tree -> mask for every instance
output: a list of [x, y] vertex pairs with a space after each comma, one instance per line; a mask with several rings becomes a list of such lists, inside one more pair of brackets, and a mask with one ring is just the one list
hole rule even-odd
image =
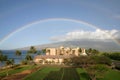
[[43, 53], [41, 51], [37, 51], [37, 55], [41, 55]]
[[15, 55], [20, 57], [22, 61], [22, 55], [21, 57], [22, 52], [20, 50], [16, 50], [15, 53]]
[[4, 61], [3, 60], [3, 57], [1, 49], [0, 51], [0, 62]]
[[89, 48], [88, 51], [90, 53], [92, 53], [92, 48]]
[[5, 61], [7, 60], [7, 56], [2, 54], [0, 54], [0, 62]]
[[87, 56], [78, 56], [80, 57], [75, 57], [71, 58], [73, 64], [76, 66], [84, 68], [86, 67], [91, 63], [93, 63], [90, 61], [93, 61], [89, 59], [91, 58]]
[[81, 55], [82, 50], [83, 49], [79, 48], [79, 52]]
[[94, 56], [94, 60], [95, 60], [97, 64], [104, 64], [110, 66], [112, 62], [110, 61], [112, 60], [105, 56]]
[[33, 45], [32, 47], [31, 45], [30, 50], [28, 50], [28, 53], [33, 53], [33, 54], [37, 53], [37, 51], [35, 47]]
[[46, 49], [42, 49], [42, 53], [46, 53]]
[[96, 55], [100, 52], [98, 50], [94, 49], [93, 48], [91, 56], [92, 55]]
[[106, 71], [108, 71], [108, 67], [106, 65], [102, 65], [101, 64], [97, 65], [93, 65], [86, 68], [86, 70], [90, 78], [90, 79], [95, 80], [98, 78], [103, 78]]
[[0, 49], [0, 54], [1, 56], [2, 52]]
[[14, 64], [14, 59], [8, 59], [6, 62], [7, 67], [9, 65], [13, 66]]
[[22, 65], [26, 65], [27, 64], [27, 60], [22, 60], [21, 63]]
[[120, 52], [115, 52], [111, 53], [103, 53], [103, 55], [108, 57], [114, 60], [116, 60], [120, 61]]
[[91, 55], [92, 53], [92, 48], [88, 48], [90, 49], [86, 50], [87, 55]]
[[18, 56], [22, 56], [20, 55], [22, 54], [20, 50], [16, 50], [15, 54]]
[[26, 55], [25, 59], [28, 61], [32, 61], [33, 60], [31, 55]]
[[[14, 63], [14, 59], [9, 59], [7, 60], [6, 61], [6, 66], [10, 66], [8, 67], [12, 66], [13, 68]], [[6, 73], [7, 77], [9, 75], [8, 70], [7, 68]]]

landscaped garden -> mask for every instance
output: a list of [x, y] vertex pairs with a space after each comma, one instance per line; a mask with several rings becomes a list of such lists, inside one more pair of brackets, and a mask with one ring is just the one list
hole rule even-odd
[[[56, 67], [45, 67], [43, 68], [42, 68], [39, 70], [31, 74], [24, 78], [24, 80], [89, 80], [89, 76], [86, 71], [85, 69], [81, 68], [77, 68], [63, 67], [64, 68]], [[110, 70], [104, 74], [104, 78], [98, 79], [96, 80], [119, 80], [120, 78], [120, 72], [116, 70]]]
[[[90, 54], [87, 56], [77, 56], [67, 59], [64, 60], [63, 64], [44, 64], [45, 65], [38, 63], [40, 64], [36, 64], [31, 60], [33, 60], [31, 56], [30, 58], [30, 55], [27, 55], [26, 60], [21, 62], [21, 64], [17, 65], [13, 64], [14, 61], [12, 60], [8, 60], [6, 61], [6, 65], [7, 65], [5, 69], [1, 69], [0, 72], [0, 80], [120, 80], [120, 68], [119, 61], [120, 53], [115, 53], [111, 54], [105, 53], [103, 54], [96, 54], [92, 55]], [[1, 60], [4, 60], [4, 58], [1, 58]], [[117, 57], [117, 58], [114, 57], [118, 56]]]
[[35, 72], [31, 74], [24, 78], [24, 80], [42, 80], [52, 71], [59, 71], [60, 68], [58, 67], [44, 67]]

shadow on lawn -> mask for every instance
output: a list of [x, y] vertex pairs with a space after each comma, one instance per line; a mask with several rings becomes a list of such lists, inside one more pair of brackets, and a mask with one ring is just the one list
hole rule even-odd
[[80, 77], [81, 77], [83, 78], [79, 80], [81, 80], [85, 79], [83, 80], [89, 80], [90, 79], [87, 73], [83, 72], [84, 73], [80, 73]]

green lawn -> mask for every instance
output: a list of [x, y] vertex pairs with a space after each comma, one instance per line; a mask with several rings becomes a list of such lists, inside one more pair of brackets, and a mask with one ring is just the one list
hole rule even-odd
[[105, 75], [104, 79], [98, 79], [101, 80], [120, 80], [120, 71], [113, 70], [109, 70]]
[[63, 67], [65, 68], [62, 68], [58, 71], [52, 71], [42, 80], [80, 80], [78, 73], [76, 70], [76, 68], [69, 68], [71, 67], [67, 68], [69, 67]]
[[[89, 80], [89, 77], [84, 69], [80, 68], [63, 68], [56, 66], [51, 66], [47, 67], [45, 66], [41, 66], [41, 68], [37, 71], [25, 77], [24, 80], [49, 80], [51, 78], [51, 80], [65, 80], [69, 79], [70, 80], [74, 80], [75, 77], [75, 80], [80, 80], [78, 79], [83, 80]], [[103, 79], [96, 79], [99, 80], [120, 80], [120, 71], [114, 70], [110, 70], [106, 73], [105, 74]], [[31, 65], [33, 66], [27, 65], [25, 66], [20, 66], [13, 69], [8, 69], [9, 75], [10, 75], [21, 72], [25, 70], [33, 69], [34, 68], [38, 66], [34, 65]], [[6, 75], [6, 71], [8, 70], [2, 70], [4, 71], [0, 71], [0, 77], [5, 77]], [[47, 79], [48, 77], [49, 79]]]
[[89, 77], [84, 69], [80, 68], [76, 68], [77, 71], [79, 75], [80, 79], [81, 80], [89, 80]]
[[25, 66], [20, 66], [16, 68], [11, 69], [7, 69], [0, 72], [0, 77], [5, 77], [6, 75], [7, 70], [9, 74], [10, 75], [21, 72], [25, 70], [33, 69], [33, 68], [37, 66], [35, 65], [31, 65], [33, 66], [27, 65], [23, 65]]
[[24, 80], [43, 80], [46, 75], [47, 77], [48, 73], [50, 73], [52, 71], [59, 71], [60, 68], [58, 67], [45, 67], [31, 74], [24, 78]]
[[[96, 79], [99, 80], [120, 80], [120, 71], [112, 70], [110, 70], [105, 74], [103, 79]], [[89, 80], [89, 77], [84, 69], [78, 68], [77, 69], [77, 70], [80, 76], [80, 80]]]

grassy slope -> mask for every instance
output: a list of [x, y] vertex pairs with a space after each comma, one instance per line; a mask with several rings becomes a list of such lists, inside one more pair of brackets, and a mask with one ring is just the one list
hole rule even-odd
[[44, 77], [48, 75], [47, 74], [51, 71], [57, 71], [61, 68], [55, 67], [45, 67], [41, 69], [36, 72], [33, 73], [24, 78], [24, 80], [43, 80]]
[[119, 71], [112, 70], [108, 71], [105, 75], [104, 79], [98, 79], [101, 80], [120, 80], [120, 71]]
[[35, 67], [35, 65], [31, 66], [27, 65], [25, 66], [21, 66], [16, 68], [5, 70], [1, 72], [0, 73], [0, 77], [5, 77], [6, 75], [7, 70], [9, 74], [10, 75], [21, 72], [25, 70], [27, 70], [31, 69]]

